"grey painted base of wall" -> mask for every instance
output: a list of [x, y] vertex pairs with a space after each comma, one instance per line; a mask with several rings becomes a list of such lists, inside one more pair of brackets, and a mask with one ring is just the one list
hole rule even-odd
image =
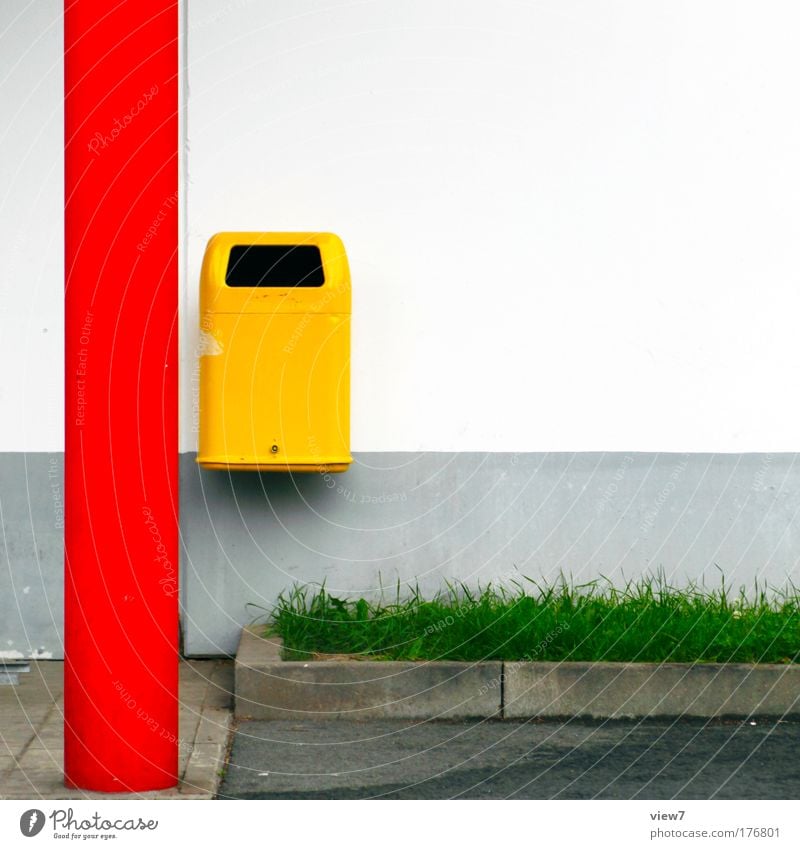
[[579, 583], [604, 575], [619, 583], [661, 569], [675, 584], [695, 580], [717, 587], [722, 572], [728, 584], [752, 586], [755, 579], [783, 587], [790, 576], [797, 582], [800, 533], [800, 466], [797, 455], [706, 455], [646, 454], [360, 453], [348, 473], [337, 475], [230, 474], [199, 469], [190, 454], [181, 458], [181, 518], [184, 540], [185, 648], [191, 654], [235, 653], [241, 626], [271, 607], [279, 593], [297, 583], [325, 584], [332, 593], [376, 594], [382, 585], [391, 596], [397, 585], [417, 585], [427, 594], [442, 588], [444, 580], [460, 580], [472, 584], [557, 576], [562, 571]]
[[0, 658], [63, 658], [63, 522], [64, 518], [63, 481], [63, 453], [0, 453]]
[[[445, 579], [473, 584], [557, 576], [561, 571], [580, 582], [604, 575], [618, 583], [660, 569], [676, 584], [698, 579], [716, 587], [723, 572], [728, 584], [752, 586], [755, 579], [783, 588], [789, 579], [799, 582], [800, 532], [800, 465], [797, 454], [700, 455], [650, 454], [359, 453], [349, 472], [339, 475], [234, 474], [199, 469], [190, 453], [180, 457], [184, 648], [188, 655], [234, 655], [242, 625], [270, 608], [279, 593], [297, 583], [325, 583], [331, 592], [369, 594], [411, 584], [430, 594], [441, 588]], [[62, 656], [63, 556], [63, 454], [0, 454], [0, 657]]]

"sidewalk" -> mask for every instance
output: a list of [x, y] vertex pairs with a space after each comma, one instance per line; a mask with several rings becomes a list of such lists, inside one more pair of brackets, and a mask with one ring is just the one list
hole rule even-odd
[[180, 676], [180, 785], [175, 789], [150, 793], [100, 794], [68, 789], [63, 786], [63, 663], [55, 661], [32, 661], [30, 672], [20, 675], [18, 686], [0, 685], [0, 799], [107, 799], [111, 798], [192, 799], [210, 799], [216, 794], [224, 764], [232, 720], [233, 662], [225, 660], [181, 661]]

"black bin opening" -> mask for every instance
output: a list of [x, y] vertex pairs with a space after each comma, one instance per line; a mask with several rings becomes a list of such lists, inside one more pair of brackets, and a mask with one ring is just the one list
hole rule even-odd
[[236, 245], [231, 248], [225, 279], [226, 285], [233, 287], [318, 287], [324, 285], [324, 278], [320, 248], [315, 245]]

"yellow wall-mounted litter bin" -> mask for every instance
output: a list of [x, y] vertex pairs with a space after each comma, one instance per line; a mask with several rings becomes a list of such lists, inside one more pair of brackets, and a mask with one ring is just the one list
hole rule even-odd
[[342, 472], [352, 463], [349, 446], [351, 288], [347, 258], [341, 240], [331, 233], [263, 233], [227, 232], [214, 235], [207, 245], [202, 268], [200, 302], [201, 329], [198, 463], [207, 468], [300, 472], [317, 471]]

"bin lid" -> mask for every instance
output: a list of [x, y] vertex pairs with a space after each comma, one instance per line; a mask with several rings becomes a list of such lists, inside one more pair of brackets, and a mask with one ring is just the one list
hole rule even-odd
[[343, 243], [335, 234], [324, 232], [221, 232], [212, 236], [207, 245], [202, 265], [200, 303], [201, 313], [302, 313], [306, 314], [325, 313], [349, 314], [351, 310], [351, 293], [349, 267]]

